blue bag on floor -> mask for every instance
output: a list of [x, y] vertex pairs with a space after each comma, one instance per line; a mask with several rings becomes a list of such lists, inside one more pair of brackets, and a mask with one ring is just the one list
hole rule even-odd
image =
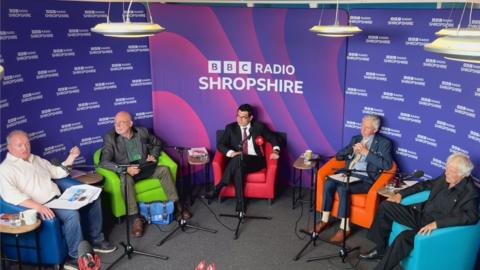
[[174, 204], [171, 200], [166, 202], [155, 202], [147, 203], [139, 202], [139, 207], [140, 213], [145, 219], [148, 223], [159, 224], [169, 224], [173, 221], [174, 217]]

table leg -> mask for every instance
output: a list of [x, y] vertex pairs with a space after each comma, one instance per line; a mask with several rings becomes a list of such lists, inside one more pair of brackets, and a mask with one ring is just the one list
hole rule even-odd
[[293, 178], [292, 185], [293, 183], [292, 193], [293, 191], [292, 198], [292, 209], [295, 209], [296, 195], [295, 196], [296, 192], [296, 170], [297, 169], [293, 168]]
[[315, 195], [317, 194], [313, 194], [314, 188], [314, 169], [312, 166], [311, 173], [310, 192], [310, 212], [314, 211], [313, 210], [313, 200], [314, 202], [313, 198], [314, 195], [317, 196]]
[[16, 248], [17, 258], [19, 266], [19, 269], [22, 270], [22, 265], [21, 261], [20, 248], [19, 238], [19, 234], [16, 234], [15, 236]]

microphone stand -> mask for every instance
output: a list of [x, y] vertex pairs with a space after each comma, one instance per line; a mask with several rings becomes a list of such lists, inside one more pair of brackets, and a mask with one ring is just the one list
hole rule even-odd
[[[180, 212], [180, 218], [176, 221], [178, 222], [177, 227], [161, 240], [156, 246], [160, 246], [166, 242], [172, 235], [180, 229], [183, 232], [185, 232], [185, 229], [188, 228], [204, 231], [211, 233], [217, 233], [218, 231], [216, 230], [189, 224], [187, 220], [184, 219]], [[181, 182], [182, 182], [181, 187], [181, 194], [184, 195], [184, 188], [185, 182], [183, 168], [184, 158], [183, 160], [184, 155], [184, 151], [188, 150], [190, 148], [179, 146], [165, 146], [168, 148], [173, 148], [179, 153], [180, 157], [180, 162], [179, 166]], [[182, 205], [182, 209], [184, 207], [183, 200], [179, 198], [178, 203]], [[189, 192], [191, 195], [190, 188], [190, 184], [189, 187]]]
[[132, 253], [160, 259], [165, 260], [169, 258], [168, 256], [160, 255], [153, 254], [137, 250], [134, 249], [130, 242], [130, 235], [129, 233], [130, 229], [128, 217], [128, 205], [127, 201], [128, 195], [128, 191], [126, 181], [127, 168], [133, 165], [117, 165], [117, 167], [122, 169], [120, 173], [120, 177], [122, 178], [124, 185], [124, 195], [125, 193], [124, 199], [126, 215], [126, 243], [122, 242], [120, 243], [124, 248], [124, 252], [121, 256], [111, 263], [107, 270], [112, 268], [116, 263], [126, 256], [131, 260]]
[[[234, 235], [234, 240], [238, 239], [239, 235], [239, 232], [240, 224], [245, 222], [245, 219], [256, 219], [271, 220], [272, 218], [273, 217], [265, 216], [258, 216], [246, 215], [246, 214], [243, 190], [243, 183], [241, 186], [242, 190], [241, 190], [242, 197], [240, 202], [241, 204], [241, 210], [237, 212], [235, 213], [237, 214], [220, 214], [220, 216], [225, 217], [232, 218], [236, 218], [238, 219], [236, 229]], [[244, 156], [243, 155], [243, 151], [240, 151], [240, 158], [238, 159], [239, 165], [240, 174], [242, 177], [242, 181], [244, 176], [243, 171], [243, 160]], [[242, 141], [238, 147], [239, 149], [243, 149], [243, 144], [247, 142], [251, 136], [251, 132], [250, 135]], [[236, 193], [241, 192], [237, 190], [236, 190]]]
[[[343, 237], [342, 244], [341, 244], [339, 252], [336, 254], [327, 255], [323, 256], [309, 258], [308, 257], [307, 262], [309, 262], [328, 259], [333, 258], [338, 256], [342, 259], [342, 263], [346, 263], [346, 257], [348, 257], [348, 254], [360, 248], [359, 246], [354, 247], [349, 249], [346, 245], [346, 234], [347, 222], [345, 217], [345, 220], [343, 228]], [[346, 169], [345, 168], [341, 170], [345, 173], [346, 177], [346, 183], [345, 181], [347, 193], [345, 207], [349, 207], [349, 190], [350, 178], [353, 172], [364, 172], [368, 173], [373, 172], [368, 170]], [[331, 244], [333, 244], [332, 243], [328, 241], [324, 241]]]

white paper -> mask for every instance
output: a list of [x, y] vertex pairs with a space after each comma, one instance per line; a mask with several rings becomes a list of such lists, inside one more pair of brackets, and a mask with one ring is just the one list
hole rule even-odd
[[[347, 182], [347, 176], [343, 173], [337, 173], [339, 174], [335, 174], [328, 176], [334, 180], [345, 183]], [[354, 176], [350, 176], [349, 181], [349, 183], [353, 183], [362, 180], [359, 178]]]
[[73, 210], [78, 209], [92, 202], [98, 198], [100, 194], [102, 189], [100, 188], [85, 184], [81, 185], [77, 185], [69, 187], [60, 197], [49, 202], [45, 206], [56, 209], [69, 209]]

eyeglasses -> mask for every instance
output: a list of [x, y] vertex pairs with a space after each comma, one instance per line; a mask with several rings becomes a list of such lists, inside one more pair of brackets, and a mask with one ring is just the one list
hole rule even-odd
[[130, 121], [115, 121], [114, 124], [115, 126], [126, 125], [130, 123]]
[[250, 116], [246, 116], [236, 115], [236, 117], [242, 119], [242, 120], [246, 120], [250, 118]]

